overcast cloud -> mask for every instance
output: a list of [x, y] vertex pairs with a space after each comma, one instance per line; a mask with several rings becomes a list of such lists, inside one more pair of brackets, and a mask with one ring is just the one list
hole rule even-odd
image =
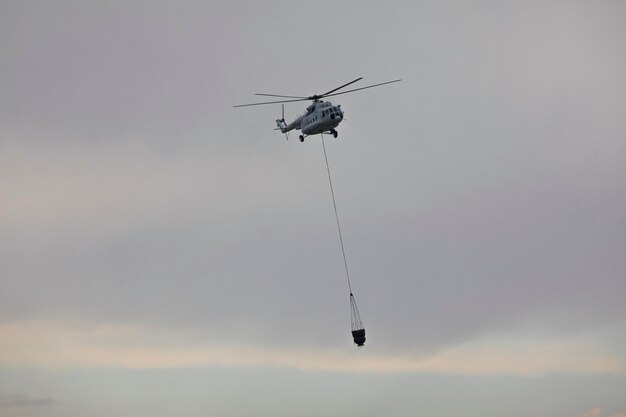
[[[626, 256], [626, 57], [623, 47], [626, 6], [619, 1], [485, 2], [218, 2], [150, 3], [10, 2], [0, 4], [0, 402], [54, 398], [54, 407], [36, 408], [38, 415], [166, 415], [186, 401], [183, 391], [172, 393], [171, 403], [117, 402], [115, 396], [145, 388], [143, 399], [159, 393], [167, 377], [181, 381], [190, 392], [190, 415], [253, 413], [242, 399], [256, 391], [260, 398], [255, 414], [291, 415], [308, 407], [312, 415], [380, 414], [405, 415], [409, 413], [491, 415], [613, 416], [625, 411], [626, 367]], [[325, 138], [354, 291], [368, 332], [367, 347], [356, 352], [350, 347], [348, 295], [320, 138], [288, 140], [273, 130], [280, 105], [235, 109], [231, 106], [255, 101], [255, 92], [295, 95], [321, 93], [361, 76], [360, 86], [400, 78], [403, 82], [332, 98], [347, 113], [337, 139]], [[216, 384], [221, 405], [211, 409], [197, 384]], [[525, 406], [524, 396], [536, 397], [528, 377], [537, 378], [544, 390], [534, 407]], [[503, 391], [488, 407], [478, 406], [481, 395], [500, 383]], [[307, 103], [285, 105], [287, 120], [302, 113]], [[312, 409], [295, 386], [318, 392]], [[430, 389], [418, 399], [403, 384]], [[105, 392], [98, 387], [122, 382], [129, 388]], [[370, 391], [368, 408], [349, 406]], [[291, 397], [293, 401], [275, 407], [271, 399]], [[155, 379], [129, 371], [159, 372]], [[29, 386], [34, 374], [42, 383]], [[590, 380], [599, 390], [586, 391]]]

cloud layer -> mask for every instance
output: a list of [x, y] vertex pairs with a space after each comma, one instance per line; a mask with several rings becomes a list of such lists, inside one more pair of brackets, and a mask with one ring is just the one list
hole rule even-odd
[[389, 353], [359, 349], [351, 352], [344, 349], [285, 348], [226, 344], [200, 338], [198, 334], [173, 330], [168, 332], [129, 325], [81, 326], [50, 322], [26, 322], [0, 325], [0, 367], [37, 367], [51, 369], [118, 367], [132, 369], [154, 369], [202, 366], [269, 368], [289, 368], [312, 371], [385, 374], [411, 373], [415, 372], [466, 375], [503, 375], [534, 376], [553, 373], [594, 374], [626, 374], [626, 358], [619, 352], [609, 352], [593, 340], [540, 340], [505, 338], [481, 340], [448, 348], [430, 355]]
[[[613, 1], [500, 2], [496, 4], [453, 0], [409, 2], [251, 2], [152, 3], [2, 2], [0, 17], [0, 278], [0, 367], [25, 376], [34, 366], [38, 375], [0, 382], [1, 395], [33, 393], [30, 399], [63, 397], [62, 383], [49, 383], [60, 391], [34, 390], [28, 383], [49, 372], [56, 377], [68, 369], [95, 369], [96, 381], [125, 380], [127, 370], [159, 370], [170, 374], [205, 367], [244, 377], [232, 385], [228, 403], [243, 404], [239, 384], [264, 385], [250, 370], [269, 369], [328, 378], [311, 384], [318, 404], [330, 404], [346, 378], [373, 380], [369, 393], [384, 392], [385, 415], [404, 415], [418, 409], [425, 415], [511, 415], [506, 398], [538, 398], [532, 387], [518, 392], [514, 382], [480, 409], [459, 401], [457, 378], [474, 378], [488, 394], [508, 377], [540, 375], [544, 406], [518, 414], [566, 417], [599, 405], [606, 415], [624, 409], [622, 395], [626, 325], [626, 217], [626, 118], [625, 3]], [[255, 91], [306, 96], [325, 91], [362, 75], [368, 84], [402, 77], [401, 83], [332, 98], [347, 114], [337, 137], [326, 142], [353, 287], [369, 337], [365, 350], [351, 351], [348, 298], [320, 139], [287, 141], [273, 129], [281, 106], [233, 109], [231, 105], [252, 101]], [[447, 382], [418, 401], [409, 388], [396, 403], [399, 383], [385, 392], [385, 383], [408, 378], [429, 387], [434, 374]], [[334, 415], [381, 414], [380, 409], [355, 409], [351, 400]], [[304, 110], [300, 103], [284, 108], [289, 120]], [[280, 380], [275, 391], [292, 393], [293, 381]], [[551, 382], [553, 373], [566, 375], [567, 390]], [[293, 415], [293, 410], [269, 408], [262, 415]], [[250, 409], [229, 409], [219, 415], [250, 415]], [[440, 398], [444, 408], [417, 408]], [[207, 415], [201, 391], [197, 415]], [[77, 408], [73, 415], [103, 415]], [[321, 409], [311, 409], [311, 415], [333, 415]], [[601, 390], [608, 405], [593, 400]], [[591, 379], [599, 381], [593, 390], [583, 384]]]

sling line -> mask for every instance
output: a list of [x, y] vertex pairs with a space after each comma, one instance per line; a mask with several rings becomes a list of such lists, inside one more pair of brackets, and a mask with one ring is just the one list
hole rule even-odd
[[352, 291], [349, 272], [342, 235], [337, 209], [336, 202], [327, 155], [323, 134], [321, 135], [329, 182], [333, 203], [340, 243], [344, 264], [350, 297], [351, 323], [351, 331], [355, 344], [360, 347], [363, 346], [366, 340], [365, 330], [363, 326], [359, 311]]
[[338, 215], [336, 201], [331, 177], [324, 138], [322, 134], [322, 141], [329, 182], [332, 198], [336, 220], [339, 237], [343, 258], [346, 276], [349, 290], [352, 297], [352, 291], [349, 272], [344, 246], [343, 242], [341, 229]]

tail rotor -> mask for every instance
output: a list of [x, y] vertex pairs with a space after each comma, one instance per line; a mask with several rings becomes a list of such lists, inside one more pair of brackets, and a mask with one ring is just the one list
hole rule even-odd
[[276, 119], [277, 127], [276, 131], [277, 130], [281, 130], [282, 133], [286, 133], [285, 134], [287, 141], [289, 137], [289, 131], [286, 131], [287, 126], [285, 120], [284, 108], [284, 104], [282, 104], [282, 115], [281, 119]]

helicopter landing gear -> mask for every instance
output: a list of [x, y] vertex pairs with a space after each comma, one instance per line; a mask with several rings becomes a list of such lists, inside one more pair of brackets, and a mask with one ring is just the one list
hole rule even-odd
[[305, 136], [301, 135], [299, 137], [300, 142], [304, 142], [304, 137]]
[[338, 133], [335, 129], [331, 129], [330, 132], [333, 136], [335, 138], [337, 138], [338, 134]]

